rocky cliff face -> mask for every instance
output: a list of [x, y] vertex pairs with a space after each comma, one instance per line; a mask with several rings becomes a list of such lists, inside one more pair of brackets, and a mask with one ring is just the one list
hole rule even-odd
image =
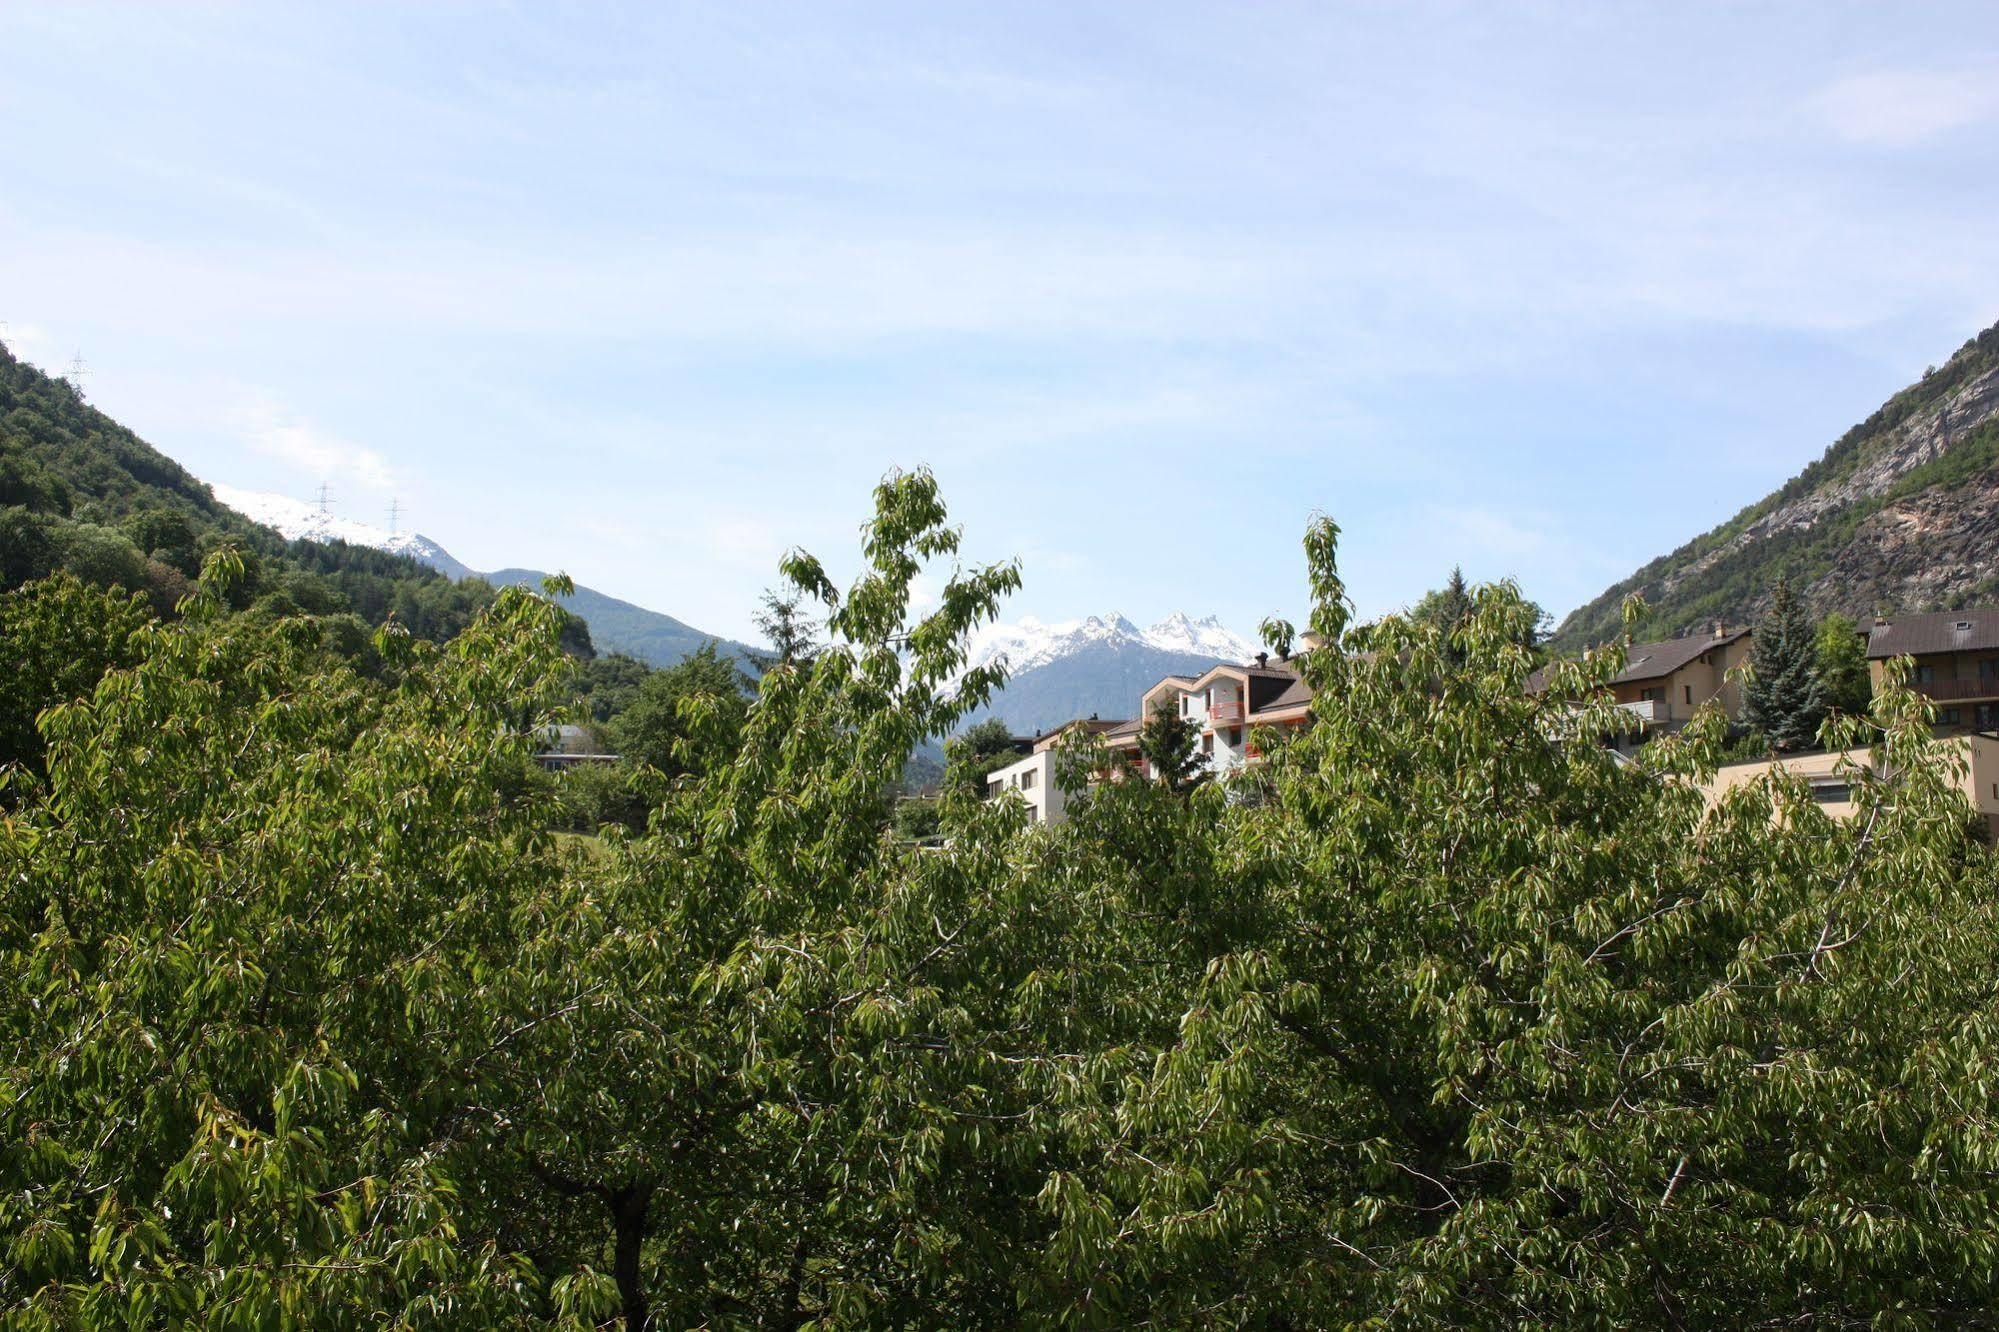
[[1999, 325], [1965, 344], [1950, 361], [1895, 397], [1784, 487], [1676, 552], [1652, 563], [1570, 615], [1556, 632], [1557, 644], [1572, 648], [1616, 633], [1621, 602], [1632, 591], [1643, 595], [1650, 609], [1644, 632], [1665, 635], [1709, 619], [1746, 622], [1760, 612], [1779, 573], [1788, 575], [1817, 614], [1840, 610], [1859, 618], [1877, 612], [1956, 608], [1999, 597]]

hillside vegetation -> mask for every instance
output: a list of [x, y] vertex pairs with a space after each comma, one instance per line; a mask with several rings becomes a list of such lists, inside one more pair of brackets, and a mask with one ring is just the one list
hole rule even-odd
[[[91, 406], [64, 380], [52, 377], [0, 347], [0, 589], [11, 588], [62, 569], [92, 584], [144, 593], [157, 612], [168, 615], [187, 592], [204, 556], [227, 544], [244, 552], [246, 573], [232, 594], [239, 609], [257, 605], [273, 612], [301, 611], [324, 617], [350, 616], [361, 627], [377, 626], [392, 618], [418, 638], [444, 641], [462, 630], [493, 601], [494, 589], [476, 580], [455, 581], [411, 560], [360, 546], [289, 540], [219, 503], [207, 485], [127, 428]], [[572, 647], [587, 651], [587, 631], [579, 624], [569, 630]]]
[[1642, 593], [1649, 607], [1640, 635], [1661, 638], [1709, 620], [1746, 623], [1762, 610], [1779, 575], [1787, 576], [1813, 613], [1844, 613], [1864, 622], [1875, 613], [1966, 607], [1999, 598], [1999, 325], [1968, 341], [1950, 360], [1886, 402], [1784, 486], [1679, 549], [1652, 562], [1569, 615], [1555, 633], [1556, 646], [1571, 648], [1606, 640], [1618, 630], [1620, 603], [1632, 592]]

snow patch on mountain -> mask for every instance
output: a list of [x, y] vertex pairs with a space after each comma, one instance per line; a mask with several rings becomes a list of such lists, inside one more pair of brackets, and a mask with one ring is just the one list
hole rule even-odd
[[291, 540], [339, 541], [409, 557], [456, 578], [470, 576], [473, 572], [432, 540], [418, 533], [398, 532], [321, 511], [317, 506], [279, 493], [243, 490], [220, 483], [210, 487], [218, 500], [256, 522], [272, 528]]
[[1123, 614], [1114, 613], [1048, 623], [1028, 615], [1015, 622], [989, 625], [972, 636], [967, 670], [1004, 658], [1011, 675], [1018, 677], [1026, 672], [1095, 647], [1132, 645], [1232, 662], [1248, 661], [1258, 649], [1256, 642], [1223, 626], [1215, 616], [1194, 619], [1179, 611], [1142, 630]]

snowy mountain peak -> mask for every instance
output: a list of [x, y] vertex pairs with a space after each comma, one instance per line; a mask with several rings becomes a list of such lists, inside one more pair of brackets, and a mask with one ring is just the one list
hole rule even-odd
[[1011, 624], [994, 624], [974, 635], [967, 667], [976, 667], [1004, 657], [1013, 677], [1095, 646], [1140, 646], [1168, 652], [1238, 662], [1249, 660], [1258, 648], [1253, 640], [1225, 628], [1215, 616], [1194, 619], [1179, 611], [1142, 630], [1119, 611], [1079, 619], [1049, 623], [1028, 615]]
[[254, 521], [274, 529], [291, 540], [339, 541], [409, 557], [456, 578], [468, 576], [473, 572], [430, 539], [418, 533], [399, 532], [326, 513], [310, 503], [277, 493], [248, 491], [216, 483], [210, 487], [218, 500]]

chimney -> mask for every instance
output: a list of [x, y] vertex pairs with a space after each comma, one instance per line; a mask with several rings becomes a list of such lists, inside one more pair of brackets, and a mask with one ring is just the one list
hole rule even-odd
[[1728, 632], [1724, 621], [1718, 620], [1714, 623], [1713, 633], [1716, 639], [1724, 638]]
[[1268, 658], [1269, 654], [1265, 651], [1259, 651], [1256, 655], [1257, 664], [1259, 668], [1266, 668], [1268, 663]]

